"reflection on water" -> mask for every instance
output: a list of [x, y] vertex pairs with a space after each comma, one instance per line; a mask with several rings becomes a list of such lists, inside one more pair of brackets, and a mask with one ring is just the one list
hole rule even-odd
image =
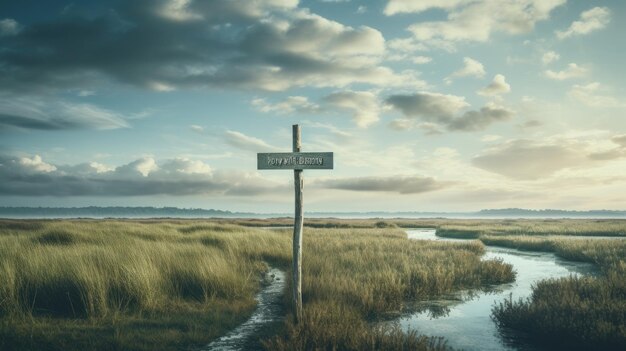
[[[500, 259], [507, 263], [512, 264], [517, 274], [515, 282], [492, 287], [486, 291], [474, 291], [455, 294], [436, 301], [429, 301], [417, 307], [419, 312], [406, 316], [401, 317], [398, 321], [404, 330], [417, 330], [420, 334], [445, 337], [448, 341], [448, 345], [456, 349], [473, 350], [529, 350], [530, 348], [520, 345], [512, 344], [507, 337], [502, 337], [490, 317], [491, 308], [494, 304], [512, 296], [514, 300], [530, 296], [532, 289], [532, 284], [542, 279], [565, 277], [570, 275], [587, 274], [595, 271], [593, 265], [586, 263], [576, 263], [563, 260], [550, 253], [531, 252], [487, 246], [483, 260]], [[407, 230], [407, 234], [410, 239], [421, 240], [466, 241], [461, 239], [450, 239], [437, 237], [434, 229]]]

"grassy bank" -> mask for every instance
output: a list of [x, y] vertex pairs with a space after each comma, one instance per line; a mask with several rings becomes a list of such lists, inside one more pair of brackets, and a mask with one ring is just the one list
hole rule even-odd
[[[0, 320], [0, 349], [31, 350], [177, 350], [207, 343], [244, 321], [254, 309], [254, 294], [259, 288], [259, 276], [266, 268], [266, 262], [289, 270], [291, 246], [291, 231], [268, 231], [215, 221], [172, 220], [160, 221], [83, 220], [79, 221], [0, 221]], [[454, 245], [409, 241], [394, 224], [369, 223], [370, 229], [305, 229], [303, 278], [304, 322], [296, 327], [287, 316], [284, 328], [264, 341], [268, 349], [283, 350], [341, 349], [346, 350], [406, 349], [431, 350], [444, 348], [443, 341], [405, 333], [391, 327], [373, 328], [371, 323], [401, 310], [407, 301], [429, 298], [449, 291], [512, 280], [514, 276], [509, 266], [496, 261], [480, 262], [483, 246], [478, 242]], [[285, 297], [286, 309], [290, 306], [288, 293]]]
[[501, 220], [449, 220], [437, 226], [437, 235], [444, 237], [467, 239], [476, 239], [487, 235], [491, 236], [512, 235], [535, 236], [555, 236], [559, 235], [574, 236], [613, 236], [626, 237], [626, 220], [616, 219], [505, 219]]

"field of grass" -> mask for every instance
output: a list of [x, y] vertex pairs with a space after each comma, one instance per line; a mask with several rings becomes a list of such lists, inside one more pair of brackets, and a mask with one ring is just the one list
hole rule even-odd
[[303, 286], [304, 322], [295, 326], [290, 319], [286, 327], [286, 333], [267, 340], [266, 344], [270, 350], [322, 350], [439, 349], [444, 347], [435, 341], [413, 334], [404, 334], [392, 328], [382, 329], [372, 329], [368, 323], [399, 312], [406, 302], [423, 300], [456, 290], [513, 281], [514, 277], [511, 266], [498, 261], [480, 261], [484, 248], [479, 242], [455, 244], [407, 240], [404, 231], [396, 229], [356, 229], [318, 230], [308, 229], [304, 241], [304, 250]]
[[[0, 224], [0, 349], [19, 350], [177, 350], [207, 343], [244, 321], [255, 308], [254, 295], [260, 287], [260, 276], [269, 264], [288, 270], [291, 257], [291, 231], [255, 229], [218, 221], [166, 220], [111, 220], [15, 221], [5, 220]], [[421, 337], [416, 333], [404, 333], [392, 327], [373, 327], [371, 323], [402, 310], [407, 302], [431, 297], [454, 290], [512, 281], [514, 277], [511, 267], [498, 261], [480, 261], [484, 247], [478, 242], [451, 245], [442, 243], [409, 241], [394, 223], [370, 221], [358, 228], [305, 229], [303, 286], [304, 322], [295, 326], [289, 316], [289, 294], [285, 294], [286, 316], [284, 327], [273, 336], [266, 336], [264, 343], [270, 350], [373, 350], [381, 348], [427, 350], [444, 349], [445, 341]]]
[[444, 237], [468, 239], [475, 239], [487, 235], [491, 236], [510, 235], [537, 236], [553, 236], [558, 235], [581, 236], [617, 236], [626, 237], [626, 220], [614, 219], [504, 219], [500, 220], [448, 220], [444, 223], [437, 224], [437, 235]]
[[122, 221], [2, 221], [0, 227], [0, 350], [176, 350], [186, 345], [207, 343], [245, 320], [255, 307], [254, 294], [259, 288], [260, 273], [267, 269], [265, 262], [285, 267], [289, 265], [290, 238], [286, 234], [211, 223], [149, 223]]

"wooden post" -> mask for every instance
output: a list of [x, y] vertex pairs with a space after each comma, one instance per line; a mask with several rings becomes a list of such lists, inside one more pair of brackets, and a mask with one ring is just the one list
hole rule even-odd
[[[293, 274], [293, 298], [294, 316], [296, 323], [300, 323], [302, 319], [302, 251], [303, 211], [303, 169], [294, 169], [295, 201], [294, 229], [293, 236], [293, 264], [292, 268]], [[299, 125], [293, 125], [293, 152], [301, 152], [301, 134]]]
[[299, 125], [293, 125], [293, 152], [289, 153], [257, 153], [257, 169], [262, 170], [273, 170], [294, 169], [295, 201], [295, 208], [293, 242], [292, 275], [293, 283], [292, 298], [294, 311], [294, 318], [296, 323], [302, 322], [302, 256], [303, 208], [303, 169], [333, 169], [334, 162], [332, 152], [301, 152], [301, 134]]

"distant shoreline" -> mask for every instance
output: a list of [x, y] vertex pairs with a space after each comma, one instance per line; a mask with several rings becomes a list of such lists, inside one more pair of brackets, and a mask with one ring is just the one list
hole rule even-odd
[[[91, 206], [89, 207], [0, 207], [0, 218], [7, 219], [104, 219], [108, 218], [119, 219], [167, 219], [254, 218], [260, 219], [292, 217], [292, 213], [269, 213], [235, 212], [211, 209], [164, 207], [101, 207]], [[393, 219], [417, 219], [424, 218], [431, 219], [436, 218], [459, 219], [555, 219], [563, 218], [580, 219], [626, 219], [626, 211], [602, 210], [576, 211], [547, 209], [543, 210], [513, 209], [491, 209], [474, 212], [386, 212], [382, 211], [360, 212], [305, 212], [305, 216], [309, 218], [364, 219], [370, 218]]]

